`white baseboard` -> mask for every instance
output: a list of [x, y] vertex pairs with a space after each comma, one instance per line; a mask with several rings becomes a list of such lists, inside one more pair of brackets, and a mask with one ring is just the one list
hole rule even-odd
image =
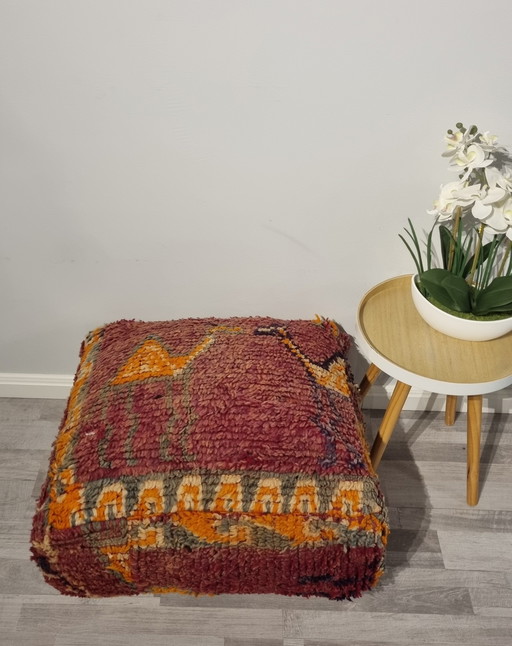
[[[9, 373], [0, 373], [0, 397], [7, 398], [32, 398], [55, 399], [67, 399], [73, 382], [73, 375], [31, 374]], [[420, 411], [429, 410], [443, 410], [444, 406], [445, 396], [434, 394], [412, 388], [404, 406], [404, 410]], [[512, 412], [512, 386], [498, 392], [484, 395], [483, 412], [495, 412], [508, 413]], [[390, 381], [382, 385], [375, 384], [366, 397], [362, 406], [366, 409], [382, 409], [386, 408], [394, 386], [394, 382]], [[460, 397], [458, 403], [458, 410], [464, 411], [466, 407], [465, 398]]]
[[9, 398], [32, 398], [55, 399], [66, 399], [69, 395], [73, 382], [73, 375], [39, 374], [5, 373], [0, 373], [0, 397]]
[[[446, 396], [412, 388], [402, 410], [419, 411], [444, 411]], [[512, 413], [512, 387], [508, 387], [494, 393], [490, 393], [483, 396], [483, 412]], [[367, 395], [363, 403], [363, 409], [386, 409], [394, 387], [394, 382], [390, 382], [382, 386], [374, 385]], [[466, 397], [458, 397], [457, 402], [457, 410], [463, 412], [467, 411], [467, 401]]]

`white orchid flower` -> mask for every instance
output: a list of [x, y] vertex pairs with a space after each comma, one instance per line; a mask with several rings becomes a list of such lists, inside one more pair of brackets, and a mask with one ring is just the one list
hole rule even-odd
[[434, 209], [427, 212], [430, 214], [437, 216], [440, 221], [445, 221], [452, 218], [457, 207], [466, 208], [472, 205], [478, 199], [482, 198], [481, 185], [467, 185], [467, 183], [460, 180], [442, 185], [439, 197], [434, 203]]
[[509, 166], [504, 166], [501, 171], [494, 166], [489, 166], [484, 170], [489, 187], [500, 187], [506, 190], [507, 192], [512, 193], [512, 168]]
[[444, 139], [447, 147], [446, 151], [442, 153], [442, 157], [451, 157], [466, 149], [474, 140], [477, 134], [472, 135], [470, 132], [471, 128], [468, 128], [464, 133], [459, 130], [450, 134], [446, 134]]
[[466, 169], [466, 173], [464, 178], [465, 180], [474, 169], [487, 167], [494, 162], [493, 158], [487, 158], [486, 153], [480, 145], [473, 143], [465, 150], [461, 150], [456, 153], [450, 161], [450, 165], [457, 170]]
[[502, 233], [506, 232], [512, 223], [512, 196], [499, 186], [488, 190], [486, 195], [476, 201], [472, 209], [472, 215], [486, 225], [498, 233]]
[[496, 135], [491, 135], [489, 131], [487, 131], [480, 135], [479, 141], [479, 145], [486, 151], [493, 151], [498, 149], [497, 145], [498, 139]]
[[503, 208], [503, 216], [508, 226], [506, 233], [507, 238], [512, 239], [512, 196], [509, 195], [505, 201]]

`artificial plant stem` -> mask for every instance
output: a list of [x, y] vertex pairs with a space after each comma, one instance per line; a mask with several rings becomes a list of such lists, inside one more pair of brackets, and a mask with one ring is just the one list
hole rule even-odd
[[455, 212], [455, 219], [452, 231], [452, 239], [450, 245], [448, 261], [447, 270], [451, 271], [453, 265], [455, 249], [455, 241], [457, 237], [459, 229], [461, 217], [461, 207], [456, 207]]
[[502, 275], [504, 271], [507, 261], [509, 258], [511, 254], [512, 248], [512, 241], [510, 241], [508, 247], [505, 252], [502, 259], [497, 275], [498, 277]]
[[485, 224], [481, 224], [478, 231], [478, 235], [476, 243], [475, 253], [474, 254], [472, 266], [467, 280], [470, 285], [474, 284], [473, 283], [474, 275], [477, 267], [481, 249], [482, 245], [483, 233], [485, 228]]

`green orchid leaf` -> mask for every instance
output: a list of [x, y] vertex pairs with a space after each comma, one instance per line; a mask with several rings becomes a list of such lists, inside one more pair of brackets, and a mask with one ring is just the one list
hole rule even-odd
[[422, 273], [420, 277], [420, 281], [422, 285], [433, 298], [443, 305], [453, 310], [461, 312], [470, 312], [470, 287], [462, 277], [454, 275], [450, 271], [439, 268], [434, 268]]
[[449, 255], [450, 249], [450, 245], [453, 239], [452, 233], [449, 228], [444, 225], [439, 225], [439, 232], [441, 248], [441, 251], [443, 266], [446, 270], [448, 266]]
[[469, 263], [469, 268], [466, 272], [466, 266], [469, 262], [470, 254], [473, 241], [473, 235], [471, 231], [464, 237], [462, 227], [459, 227], [456, 238], [453, 233], [449, 228], [444, 225], [439, 225], [439, 229], [441, 248], [441, 253], [443, 268], [458, 276], [466, 277], [472, 267]]
[[[482, 265], [489, 256], [491, 249], [493, 245], [492, 241], [482, 246], [480, 250], [478, 259], [475, 269]], [[473, 265], [474, 259], [474, 255], [472, 255], [466, 263], [463, 270], [462, 275], [465, 279], [470, 273]]]
[[512, 276], [502, 276], [494, 279], [489, 286], [480, 292], [477, 297], [475, 306], [473, 310], [475, 314], [482, 315], [492, 313], [512, 311]]

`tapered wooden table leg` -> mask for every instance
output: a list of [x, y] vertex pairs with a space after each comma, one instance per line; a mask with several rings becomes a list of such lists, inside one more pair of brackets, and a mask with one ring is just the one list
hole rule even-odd
[[411, 388], [412, 387], [399, 381], [397, 381], [392, 395], [386, 410], [376, 437], [372, 447], [370, 457], [373, 468], [376, 469], [380, 463], [383, 454], [391, 437], [401, 411]]
[[477, 505], [479, 497], [479, 477], [480, 455], [480, 443], [482, 412], [482, 395], [468, 395], [468, 402], [467, 425], [467, 504], [473, 506]]
[[361, 402], [363, 400], [369, 390], [371, 386], [375, 381], [381, 372], [381, 370], [374, 364], [370, 364], [364, 376], [359, 385], [359, 389], [361, 398]]
[[445, 425], [449, 426], [453, 425], [455, 421], [457, 400], [457, 396], [447, 395], [446, 399], [445, 414]]

